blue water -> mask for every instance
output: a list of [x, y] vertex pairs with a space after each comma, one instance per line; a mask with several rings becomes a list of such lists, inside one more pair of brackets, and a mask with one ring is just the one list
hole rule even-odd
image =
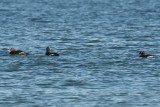
[[[160, 4], [159, 0], [1, 0], [0, 3], [0, 82], [0, 106], [3, 107], [160, 107], [160, 45]], [[31, 53], [27, 56], [15, 56], [9, 55], [10, 48], [14, 48], [17, 50], [21, 50]], [[45, 56], [45, 47], [50, 46], [52, 52], [56, 52], [61, 55], [58, 57]], [[157, 55], [157, 58], [142, 58], [138, 56], [138, 52], [142, 50], [149, 54]]]

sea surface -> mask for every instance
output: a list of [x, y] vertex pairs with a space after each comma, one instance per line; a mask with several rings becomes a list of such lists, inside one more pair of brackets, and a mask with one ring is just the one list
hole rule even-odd
[[[0, 0], [0, 107], [160, 107], [160, 0]], [[14, 48], [17, 50], [22, 50], [29, 53], [27, 56], [11, 55], [9, 53], [10, 48]], [[60, 54], [60, 56], [45, 56], [46, 46], [50, 46], [52, 52], [56, 52]], [[148, 54], [158, 55], [154, 58], [142, 58], [138, 56], [139, 51], [144, 51]]]

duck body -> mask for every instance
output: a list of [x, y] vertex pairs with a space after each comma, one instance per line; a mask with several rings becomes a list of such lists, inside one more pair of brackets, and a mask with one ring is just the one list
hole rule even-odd
[[140, 57], [149, 58], [157, 57], [154, 55], [146, 55], [144, 51], [140, 51], [139, 53]]
[[9, 52], [11, 55], [27, 55], [29, 54], [25, 52], [20, 50], [15, 51], [14, 47], [13, 49], [12, 47]]
[[46, 52], [46, 55], [49, 56], [59, 56], [59, 54], [58, 53], [54, 53]]
[[50, 48], [48, 46], [46, 49], [46, 55], [49, 56], [59, 56], [59, 54], [58, 53], [50, 52]]

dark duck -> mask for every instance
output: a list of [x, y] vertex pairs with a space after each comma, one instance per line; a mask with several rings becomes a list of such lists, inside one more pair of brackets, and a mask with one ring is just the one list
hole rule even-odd
[[25, 52], [20, 50], [15, 51], [14, 47], [13, 49], [12, 47], [9, 52], [11, 55], [27, 55], [29, 54]]
[[154, 55], [146, 55], [144, 51], [140, 51], [139, 53], [140, 57], [149, 58], [157, 57]]
[[46, 49], [46, 55], [49, 56], [59, 56], [59, 54], [58, 53], [50, 52], [50, 48], [48, 46]]

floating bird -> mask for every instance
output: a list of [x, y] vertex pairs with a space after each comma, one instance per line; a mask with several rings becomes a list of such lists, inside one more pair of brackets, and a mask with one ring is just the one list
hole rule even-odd
[[150, 58], [157, 57], [154, 55], [145, 55], [145, 52], [144, 51], [140, 51], [139, 53], [140, 57]]
[[59, 56], [59, 54], [58, 53], [50, 52], [50, 48], [48, 46], [46, 49], [46, 55], [51, 56]]
[[15, 51], [14, 47], [13, 49], [12, 47], [9, 52], [11, 55], [27, 55], [29, 54], [25, 52], [20, 50]]

